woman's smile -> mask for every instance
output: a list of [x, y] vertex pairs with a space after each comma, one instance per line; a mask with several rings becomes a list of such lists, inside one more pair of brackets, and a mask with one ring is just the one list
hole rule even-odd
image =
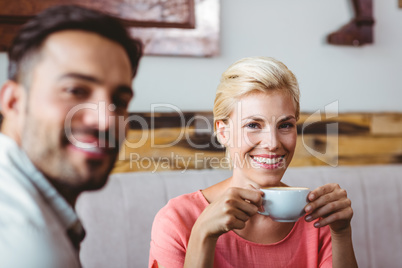
[[261, 168], [270, 169], [275, 169], [283, 167], [284, 161], [284, 155], [249, 155], [252, 160]]

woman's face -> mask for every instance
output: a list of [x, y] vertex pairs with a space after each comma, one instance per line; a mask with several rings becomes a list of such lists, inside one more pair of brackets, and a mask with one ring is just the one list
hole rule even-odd
[[233, 178], [241, 183], [250, 184], [259, 187], [278, 185], [293, 156], [295, 149], [297, 137], [296, 120], [295, 116], [296, 112], [294, 103], [290, 95], [277, 90], [269, 93], [252, 93], [241, 98], [234, 108], [227, 122], [218, 121], [217, 124], [218, 133], [220, 140], [226, 147], [230, 155], [233, 165]]

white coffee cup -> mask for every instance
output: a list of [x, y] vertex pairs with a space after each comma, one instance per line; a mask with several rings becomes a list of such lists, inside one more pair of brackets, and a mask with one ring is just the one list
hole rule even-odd
[[308, 201], [307, 197], [310, 191], [309, 188], [301, 187], [271, 187], [259, 189], [264, 192], [263, 201], [263, 211], [259, 211], [260, 214], [265, 215], [271, 217], [274, 221], [281, 222], [296, 222], [299, 218], [305, 214], [304, 207], [307, 205]]

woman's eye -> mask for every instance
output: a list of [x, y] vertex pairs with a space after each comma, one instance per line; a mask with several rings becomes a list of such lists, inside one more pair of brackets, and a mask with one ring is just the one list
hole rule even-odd
[[294, 124], [290, 123], [284, 123], [280, 125], [279, 128], [280, 129], [290, 129], [294, 127]]
[[246, 126], [246, 127], [251, 129], [255, 129], [259, 128], [260, 125], [257, 123], [248, 123]]

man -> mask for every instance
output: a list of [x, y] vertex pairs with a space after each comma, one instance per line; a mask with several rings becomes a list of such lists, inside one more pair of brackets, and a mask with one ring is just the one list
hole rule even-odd
[[79, 267], [78, 252], [79, 243], [83, 239], [84, 231], [73, 209], [78, 196], [82, 191], [98, 189], [104, 185], [116, 159], [126, 129], [123, 123], [127, 115], [127, 107], [133, 95], [131, 86], [142, 52], [140, 43], [130, 38], [123, 26], [114, 19], [98, 12], [75, 6], [58, 6], [46, 10], [27, 23], [17, 35], [9, 52], [8, 80], [2, 87], [0, 93], [0, 104], [4, 118], [0, 135], [0, 267]]

